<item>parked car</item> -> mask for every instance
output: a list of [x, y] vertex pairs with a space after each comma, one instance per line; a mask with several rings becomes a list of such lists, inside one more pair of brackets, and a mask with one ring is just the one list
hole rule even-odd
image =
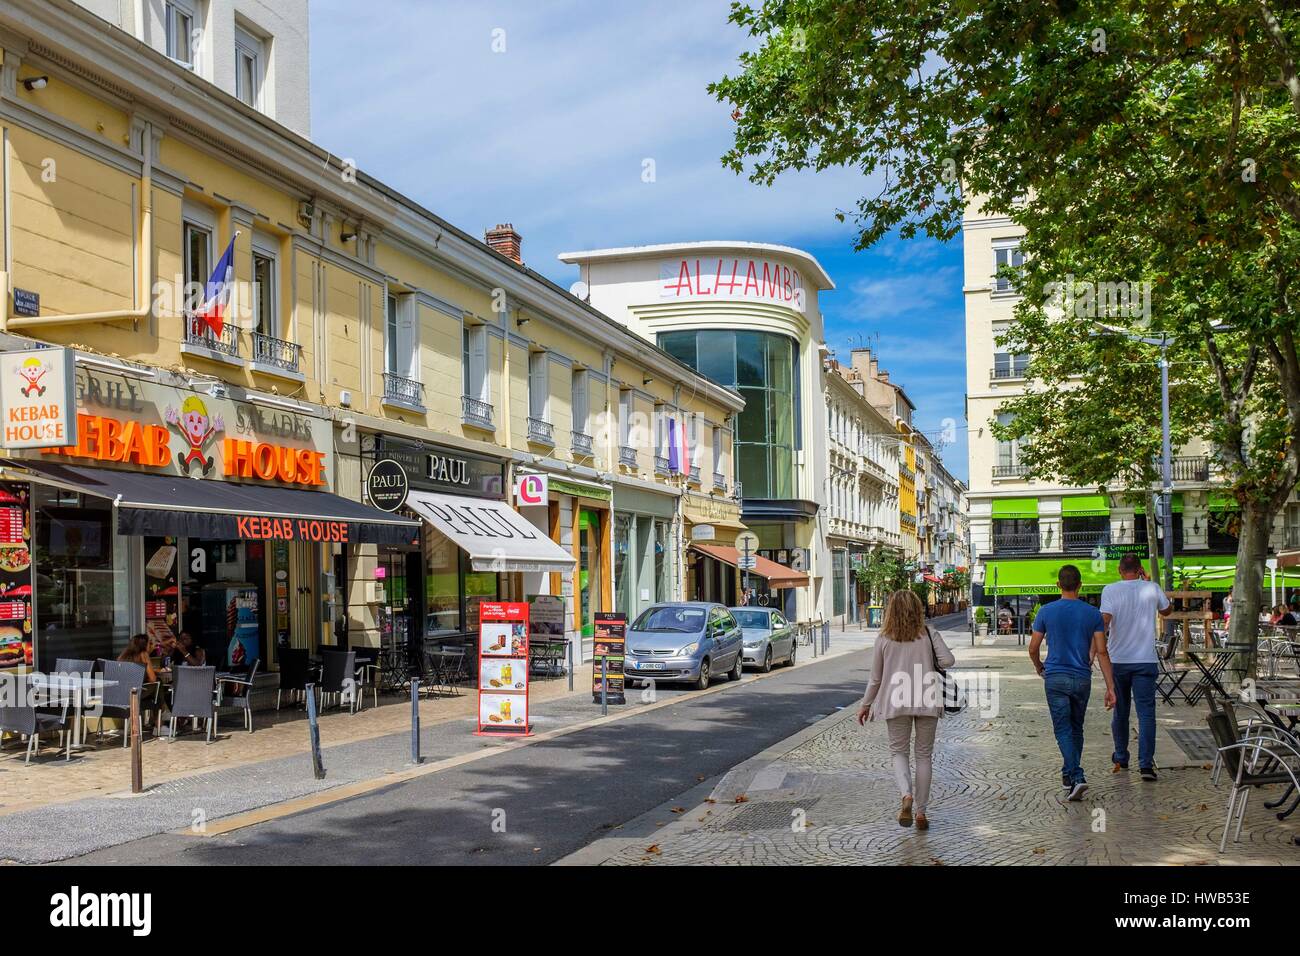
[[748, 606], [730, 608], [731, 612], [741, 626], [743, 635], [743, 647], [742, 658], [744, 665], [757, 667], [763, 673], [770, 672], [774, 663], [783, 662], [793, 667], [796, 657], [797, 635], [795, 626], [786, 620], [780, 611], [773, 608]]
[[631, 625], [626, 636], [625, 677], [635, 687], [637, 679], [694, 683], [698, 690], [706, 688], [715, 673], [726, 673], [733, 680], [740, 680], [743, 671], [742, 650], [742, 629], [731, 611], [723, 605], [704, 602], [659, 603], [645, 610]]

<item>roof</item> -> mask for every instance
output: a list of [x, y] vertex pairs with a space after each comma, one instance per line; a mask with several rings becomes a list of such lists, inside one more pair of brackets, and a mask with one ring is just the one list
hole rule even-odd
[[697, 241], [607, 248], [594, 250], [563, 252], [557, 255], [558, 260], [571, 264], [598, 261], [616, 261], [686, 253], [704, 252], [741, 251], [778, 255], [798, 260], [805, 264], [820, 289], [835, 289], [834, 282], [815, 257], [805, 251], [785, 245], [734, 240], [705, 240]]

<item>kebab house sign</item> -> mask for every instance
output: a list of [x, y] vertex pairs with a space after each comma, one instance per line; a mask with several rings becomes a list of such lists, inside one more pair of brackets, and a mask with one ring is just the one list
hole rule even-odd
[[[332, 432], [324, 419], [288, 412], [272, 411], [254, 405], [80, 367], [71, 378], [75, 414], [62, 434], [68, 437], [60, 442], [53, 433], [40, 445], [9, 445], [6, 437], [5, 447], [37, 448], [42, 456], [60, 456], [90, 465], [201, 479], [328, 491], [331, 476], [325, 460]], [[323, 541], [346, 540], [346, 523], [243, 516], [236, 518], [239, 537]], [[10, 421], [10, 384], [6, 378], [3, 388], [5, 420]], [[0, 364], [1, 375], [12, 363]]]

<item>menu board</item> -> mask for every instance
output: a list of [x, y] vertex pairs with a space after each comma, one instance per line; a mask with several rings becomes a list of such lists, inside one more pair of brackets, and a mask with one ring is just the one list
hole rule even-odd
[[531, 735], [528, 714], [529, 692], [528, 668], [529, 664], [528, 638], [529, 624], [529, 605], [525, 602], [496, 602], [480, 601], [479, 605], [478, 718], [477, 735]]
[[593, 699], [595, 703], [602, 703], [602, 658], [604, 662], [605, 676], [603, 680], [606, 702], [616, 704], [625, 704], [624, 679], [625, 640], [627, 616], [624, 612], [597, 612], [594, 617]]
[[174, 537], [146, 536], [144, 540], [145, 624], [150, 646], [149, 653], [153, 656], [164, 657], [170, 654], [178, 623], [179, 592], [178, 587], [178, 543]]
[[14, 669], [32, 665], [34, 657], [32, 617], [32, 574], [30, 544], [29, 489], [26, 483], [0, 482], [0, 670]]

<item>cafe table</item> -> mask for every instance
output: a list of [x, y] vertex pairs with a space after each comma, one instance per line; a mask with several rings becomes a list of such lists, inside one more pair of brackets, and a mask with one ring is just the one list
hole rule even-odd
[[46, 695], [53, 701], [56, 695], [60, 703], [71, 700], [74, 710], [74, 719], [72, 739], [69, 744], [69, 749], [84, 749], [83, 709], [92, 696], [101, 692], [103, 688], [117, 685], [117, 681], [105, 679], [99, 676], [91, 677], [81, 674], [59, 673], [38, 673], [32, 675], [32, 686]]
[[1242, 650], [1234, 645], [1222, 647], [1208, 647], [1195, 650], [1187, 649], [1186, 654], [1201, 673], [1201, 679], [1188, 695], [1188, 704], [1195, 704], [1208, 693], [1213, 691], [1226, 698], [1230, 696], [1224, 688], [1220, 679], [1234, 656]]

